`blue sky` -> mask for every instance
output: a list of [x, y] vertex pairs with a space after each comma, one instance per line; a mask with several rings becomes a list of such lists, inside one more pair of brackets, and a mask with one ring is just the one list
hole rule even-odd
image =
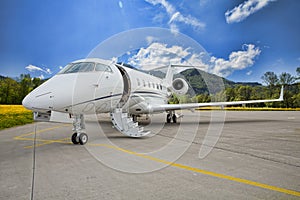
[[[206, 69], [210, 72], [220, 75], [234, 81], [254, 81], [261, 82], [261, 77], [265, 71], [273, 71], [277, 73], [288, 72], [295, 76], [296, 68], [300, 66], [300, 0], [233, 0], [229, 1], [215, 0], [183, 0], [179, 1], [163, 0], [118, 0], [114, 1], [86, 0], [75, 1], [71, 0], [7, 0], [0, 2], [0, 75], [15, 77], [23, 73], [29, 73], [33, 76], [42, 77], [52, 76], [59, 71], [60, 67], [74, 60], [85, 58], [97, 45], [113, 35], [136, 28], [151, 27], [169, 28], [175, 35], [178, 31], [188, 36], [202, 45], [209, 54], [211, 67]], [[131, 62], [141, 64], [146, 62], [144, 55], [140, 53], [135, 59], [140, 59]], [[185, 52], [188, 50], [177, 47], [177, 51]], [[155, 43], [156, 47], [171, 48]]]

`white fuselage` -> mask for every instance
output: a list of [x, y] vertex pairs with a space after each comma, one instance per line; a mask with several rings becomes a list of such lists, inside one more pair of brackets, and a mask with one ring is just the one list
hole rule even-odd
[[[29, 109], [40, 112], [45, 112], [54, 111], [75, 114], [84, 114], [103, 113], [110, 112], [117, 107], [122, 107], [127, 110], [130, 114], [145, 114], [151, 112], [149, 105], [167, 104], [167, 88], [163, 85], [162, 80], [146, 73], [107, 61], [99, 59], [85, 59], [73, 62], [71, 67], [67, 66], [62, 71], [28, 94], [23, 101], [23, 105]], [[101, 66], [98, 68], [81, 70], [74, 65], [83, 64], [88, 63], [92, 66]], [[103, 70], [101, 65], [105, 65], [108, 69]]]

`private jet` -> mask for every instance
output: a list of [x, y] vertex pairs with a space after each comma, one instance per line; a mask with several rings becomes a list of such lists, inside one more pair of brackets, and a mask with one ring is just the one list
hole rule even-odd
[[185, 109], [193, 109], [206, 106], [221, 106], [236, 105], [268, 102], [283, 101], [283, 87], [278, 99], [223, 102], [195, 103], [179, 104], [168, 104], [168, 99], [173, 93], [182, 95], [188, 92], [189, 86], [185, 79], [181, 78], [173, 78], [174, 71], [171, 65], [167, 68], [166, 76], [162, 79], [133, 68], [121, 63], [117, 63], [113, 61], [94, 58], [88, 58], [72, 62], [65, 67], [57, 74], [32, 91], [24, 98], [22, 103], [24, 107], [34, 112], [34, 120], [39, 121], [54, 121], [53, 118], [59, 114], [65, 115], [72, 119], [73, 125], [73, 134], [71, 138], [72, 143], [84, 145], [88, 140], [88, 136], [85, 129], [85, 123], [84, 116], [89, 114], [110, 113], [110, 117], [114, 128], [129, 137], [144, 137], [151, 132], [143, 129], [136, 120], [137, 116], [166, 112], [166, 123], [172, 122], [176, 124], [178, 116], [174, 111]]

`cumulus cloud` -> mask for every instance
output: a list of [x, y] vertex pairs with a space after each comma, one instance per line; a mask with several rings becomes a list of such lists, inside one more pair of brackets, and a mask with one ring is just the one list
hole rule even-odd
[[202, 62], [202, 56], [204, 55], [198, 54], [194, 54], [190, 52], [188, 48], [184, 49], [183, 47], [174, 45], [169, 47], [165, 44], [159, 43], [152, 43], [146, 48], [141, 48], [138, 53], [134, 55], [128, 59], [130, 65], [138, 66], [145, 70], [149, 70], [154, 69], [158, 67], [165, 66], [172, 64], [194, 66], [200, 67], [203, 70], [207, 70], [208, 66]]
[[252, 14], [256, 12], [266, 6], [271, 2], [275, 1], [277, 0], [250, 0], [243, 2], [243, 3], [229, 11], [228, 10], [225, 14], [225, 16], [227, 23], [233, 23], [242, 21]]
[[[172, 32], [174, 33], [178, 33], [179, 30], [177, 22], [183, 23], [187, 25], [189, 25], [195, 28], [198, 28], [203, 29], [205, 26], [205, 24], [197, 19], [189, 15], [190, 16], [185, 16], [178, 11], [177, 11], [175, 7], [165, 0], [144, 0], [147, 2], [155, 6], [157, 5], [161, 5], [166, 11], [168, 15], [169, 19], [169, 21], [168, 23]], [[161, 19], [161, 12], [159, 15], [159, 19]]]
[[[135, 66], [138, 66], [142, 69], [147, 70], [151, 70], [162, 66], [175, 65], [180, 65], [193, 66], [205, 71], [224, 77], [226, 77], [232, 73], [236, 70], [240, 70], [244, 69], [253, 65], [257, 56], [261, 53], [260, 49], [252, 44], [245, 44], [243, 50], [239, 51], [232, 52], [229, 56], [228, 60], [211, 56], [209, 62], [202, 61], [207, 58], [208, 55], [204, 52], [200, 53], [194, 53], [188, 48], [184, 48], [180, 46], [175, 45], [171, 46], [161, 43], [156, 42], [151, 44], [145, 48], [141, 48], [138, 52], [128, 59], [128, 63]], [[246, 74], [251, 74], [253, 71], [248, 71], [250, 72]]]
[[47, 74], [52, 74], [51, 70], [49, 68], [45, 68], [45, 69], [29, 64], [31, 65], [29, 65], [25, 67], [28, 71], [33, 72], [34, 72], [38, 71], [43, 72]]
[[240, 70], [244, 69], [253, 65], [255, 61], [254, 61], [257, 56], [261, 53], [261, 50], [257, 47], [256, 47], [252, 44], [244, 44], [245, 50], [233, 52], [229, 55], [229, 59], [227, 60], [226, 60], [222, 58], [217, 58], [213, 56], [211, 58], [211, 62], [213, 67], [211, 72], [217, 75], [224, 77], [226, 77], [236, 70]]

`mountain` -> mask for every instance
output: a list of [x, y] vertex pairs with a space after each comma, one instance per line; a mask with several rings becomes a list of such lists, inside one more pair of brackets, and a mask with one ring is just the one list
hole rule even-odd
[[[229, 87], [233, 88], [239, 85], [250, 86], [252, 87], [257, 86], [261, 86], [261, 84], [256, 82], [235, 82], [219, 76], [205, 72], [205, 71], [193, 68], [189, 69], [187, 69], [183, 71], [178, 74], [174, 75], [174, 78], [179, 78], [177, 77], [184, 78], [188, 82], [196, 94], [200, 94], [207, 93], [214, 94], [218, 92], [222, 89], [223, 85], [219, 85], [223, 83], [225, 88]], [[153, 70], [149, 72], [151, 73], [151, 74], [158, 77], [163, 78], [165, 77], [165, 73], [161, 71]]]

